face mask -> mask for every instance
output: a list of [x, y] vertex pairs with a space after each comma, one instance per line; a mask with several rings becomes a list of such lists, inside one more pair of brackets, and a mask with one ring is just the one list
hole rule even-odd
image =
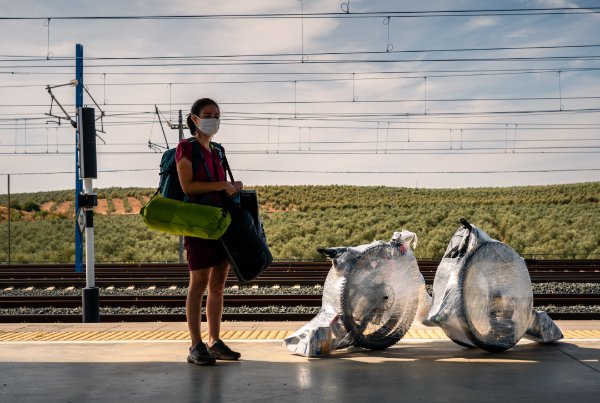
[[200, 119], [200, 125], [198, 126], [198, 130], [203, 134], [210, 137], [216, 134], [219, 129], [220, 125], [220, 120], [216, 118], [204, 118]]

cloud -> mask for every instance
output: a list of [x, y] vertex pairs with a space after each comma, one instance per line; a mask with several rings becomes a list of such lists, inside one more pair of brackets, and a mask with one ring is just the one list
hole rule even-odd
[[465, 27], [466, 31], [471, 31], [480, 29], [485, 28], [489, 28], [495, 26], [500, 22], [498, 18], [494, 17], [474, 17], [469, 19]]
[[[169, 67], [156, 60], [85, 60], [85, 82], [107, 113], [107, 144], [98, 150], [113, 152], [99, 155], [100, 169], [125, 172], [102, 174], [97, 186], [156, 186], [159, 155], [148, 153], [147, 140], [163, 143], [163, 134], [153, 113], [155, 104], [171, 119], [180, 108], [185, 112], [196, 98], [209, 95], [222, 103], [223, 125], [216, 141], [226, 143], [234, 168], [353, 170], [406, 170], [447, 171], [455, 167], [476, 168], [489, 161], [495, 169], [507, 163], [505, 156], [492, 154], [343, 154], [317, 154], [317, 148], [358, 151], [381, 144], [383, 133], [391, 138], [404, 140], [410, 131], [412, 139], [441, 140], [436, 146], [446, 146], [451, 133], [455, 141], [462, 128], [465, 135], [500, 135], [495, 125], [517, 124], [519, 138], [528, 133], [543, 140], [559, 130], [524, 129], [527, 124], [598, 123], [598, 113], [576, 114], [464, 116], [434, 116], [441, 112], [468, 113], [558, 107], [559, 101], [465, 101], [474, 98], [554, 97], [558, 92], [557, 73], [488, 74], [464, 77], [452, 76], [451, 70], [550, 69], [593, 66], [594, 61], [473, 61], [433, 62], [426, 59], [470, 58], [578, 54], [577, 50], [529, 50], [525, 51], [382, 53], [375, 55], [328, 55], [328, 59], [355, 59], [353, 63], [310, 63], [327, 56], [310, 56], [298, 64], [259, 64], [266, 59], [284, 59], [280, 57], [246, 57], [257, 64], [206, 65], [217, 60], [195, 60], [199, 65]], [[49, 49], [58, 56], [73, 57], [75, 43], [83, 43], [86, 57], [195, 56], [229, 56], [270, 54], [377, 51], [384, 52], [389, 39], [395, 50], [412, 50], [588, 44], [590, 38], [600, 37], [597, 15], [583, 15], [396, 18], [385, 26], [380, 18], [131, 20], [51, 20]], [[68, 82], [74, 76], [73, 60], [41, 62], [42, 68], [28, 68], [29, 74], [1, 74], [17, 62], [0, 61], [0, 145], [10, 153], [0, 157], [0, 173], [32, 171], [73, 171], [74, 155], [12, 155], [14, 143], [30, 152], [34, 141], [55, 151], [57, 139], [71, 152], [75, 132], [69, 127], [44, 126], [51, 101], [43, 86]], [[233, 1], [205, 3], [194, 0], [77, 2], [78, 8], [67, 0], [19, 2], [0, 0], [0, 7], [6, 15], [35, 16], [100, 15], [167, 15], [300, 13], [300, 1]], [[257, 173], [242, 171], [237, 174], [248, 184], [277, 183], [335, 183], [399, 185], [406, 182], [406, 176], [376, 175]], [[0, 54], [47, 56], [47, 29], [41, 21], [4, 21], [0, 26], [0, 36], [5, 37]], [[592, 153], [534, 154], [511, 155], [510, 167], [558, 167], [597, 166]], [[352, 2], [351, 11], [400, 10], [440, 10], [481, 8], [479, 1], [417, 3], [381, 0]], [[598, 71], [562, 73], [563, 96], [594, 96], [599, 90]], [[453, 175], [418, 175], [419, 185], [436, 186], [486, 184], [485, 176]], [[22, 177], [16, 185], [32, 190], [71, 186], [73, 173], [55, 180], [55, 176]], [[304, 1], [304, 12], [340, 12], [340, 1]], [[502, 184], [533, 184], [551, 180], [550, 175], [522, 176], [502, 178]], [[74, 89], [65, 86], [55, 91], [60, 100], [72, 113]], [[562, 100], [565, 107], [599, 108], [598, 100]], [[550, 7], [550, 3], [507, 1], [502, 7]], [[598, 173], [573, 173], [573, 180], [598, 180]], [[177, 142], [178, 132], [164, 126], [170, 146]], [[303, 152], [275, 155], [273, 151], [287, 141], [286, 148]], [[424, 115], [424, 76], [427, 80], [428, 115]], [[155, 63], [159, 66], [110, 67], [119, 64]], [[573, 130], [564, 133], [581, 137], [590, 133]], [[135, 168], [151, 169], [141, 173], [124, 171]], [[360, 61], [369, 58], [387, 61], [374, 63]], [[414, 144], [426, 150], [432, 143]], [[54, 69], [48, 66], [61, 63], [66, 67]], [[408, 144], [396, 143], [403, 150], [410, 148]], [[556, 6], [572, 5], [561, 0]], [[33, 118], [44, 119], [37, 126]], [[118, 154], [125, 149], [133, 154]], [[477, 124], [480, 131], [469, 130]]]

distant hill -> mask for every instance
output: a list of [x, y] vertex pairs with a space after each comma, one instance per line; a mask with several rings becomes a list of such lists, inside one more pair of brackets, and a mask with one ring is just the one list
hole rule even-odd
[[[418, 234], [419, 244], [415, 252], [418, 257], [439, 257], [443, 252], [461, 217], [465, 217], [497, 239], [507, 243], [524, 256], [600, 258], [600, 232], [597, 224], [600, 219], [600, 182], [578, 184], [501, 188], [437, 189], [341, 186], [254, 186], [260, 198], [262, 216], [272, 252], [276, 258], [312, 259], [321, 257], [315, 250], [319, 247], [368, 243], [375, 239], [389, 240], [393, 232], [405, 228]], [[97, 261], [177, 261], [177, 237], [145, 229], [137, 212], [156, 190], [145, 188], [107, 188], [96, 190], [100, 202], [95, 209], [96, 241]], [[11, 194], [11, 261], [52, 261], [67, 262], [73, 260], [74, 190]], [[8, 245], [7, 224], [7, 198], [4, 194], [0, 199], [0, 245]], [[7, 248], [0, 247], [0, 261], [7, 261]]]

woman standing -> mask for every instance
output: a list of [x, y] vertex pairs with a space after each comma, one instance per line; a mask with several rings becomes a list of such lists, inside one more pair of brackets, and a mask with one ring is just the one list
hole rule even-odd
[[[225, 360], [238, 360], [241, 354], [233, 351], [219, 339], [223, 302], [224, 287], [230, 264], [220, 241], [203, 239], [185, 236], [184, 241], [190, 273], [190, 280], [186, 303], [186, 316], [192, 344], [189, 350], [188, 362], [200, 365], [214, 364], [216, 359]], [[241, 182], [230, 183], [225, 180], [225, 173], [217, 152], [211, 145], [210, 139], [219, 129], [220, 109], [216, 102], [208, 98], [201, 98], [194, 103], [187, 118], [187, 124], [194, 139], [182, 140], [178, 145], [176, 151], [177, 170], [181, 186], [187, 197], [188, 202], [222, 206], [222, 197], [231, 197], [241, 191], [243, 186]], [[206, 313], [208, 328], [208, 340], [206, 345], [201, 338], [202, 301], [204, 293], [207, 288]], [[200, 147], [191, 144], [195, 140]], [[201, 154], [193, 151], [199, 148]], [[193, 158], [201, 158], [193, 163]], [[193, 166], [197, 167], [192, 173]]]

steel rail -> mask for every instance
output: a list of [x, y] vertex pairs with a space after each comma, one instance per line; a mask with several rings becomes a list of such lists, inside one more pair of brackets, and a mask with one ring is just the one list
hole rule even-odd
[[[186, 287], [189, 280], [186, 264], [156, 263], [148, 264], [132, 263], [130, 264], [99, 264], [96, 268], [96, 283], [98, 287], [145, 286], [171, 286]], [[44, 264], [40, 265], [0, 265], [0, 289], [12, 287], [82, 287], [85, 283], [85, 273], [75, 273], [73, 265], [63, 264]], [[526, 260], [532, 282], [536, 283], [557, 281], [564, 282], [600, 282], [600, 260]], [[245, 284], [250, 285], [266, 286], [275, 284], [284, 285], [299, 285], [312, 286], [323, 283], [331, 265], [330, 261], [300, 261], [276, 262], [257, 279]], [[427, 283], [432, 284], [439, 261], [431, 260], [420, 260], [419, 267]], [[231, 272], [227, 281], [227, 287], [238, 282]]]
[[[284, 321], [299, 321], [303, 322], [311, 320], [316, 315], [311, 313], [224, 313], [222, 316], [223, 321], [233, 321], [254, 322], [267, 321], [271, 322]], [[186, 322], [185, 314], [174, 314], [170, 313], [158, 314], [100, 314], [100, 321], [105, 323], [118, 322]], [[82, 319], [81, 314], [51, 314], [43, 315], [17, 314], [15, 315], [2, 315], [2, 320], [6, 323], [81, 323]], [[549, 313], [550, 317], [555, 320], [600, 320], [600, 313], [590, 312], [578, 312], [576, 313]], [[204, 314], [202, 321], [207, 321]]]
[[[224, 294], [225, 306], [231, 307], [282, 306], [315, 306], [320, 307], [322, 302], [322, 294], [299, 294], [295, 295], [285, 294], [249, 294], [245, 295], [233, 294]], [[100, 295], [100, 307], [121, 307], [125, 308], [134, 307], [184, 307], [186, 295]], [[37, 307], [57, 307], [73, 308], [81, 306], [82, 301], [81, 296], [0, 296], [0, 308]], [[576, 305], [600, 305], [600, 294], [533, 294], [534, 306], [547, 305], [563, 306]]]

